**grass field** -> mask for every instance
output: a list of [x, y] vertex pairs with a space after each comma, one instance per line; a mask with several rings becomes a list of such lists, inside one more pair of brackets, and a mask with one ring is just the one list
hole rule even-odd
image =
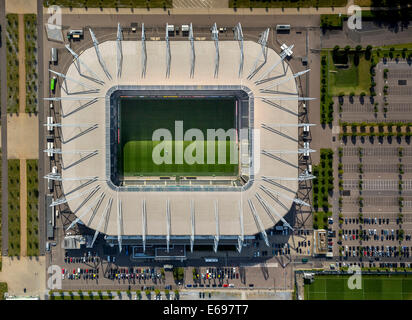
[[[230, 150], [237, 154], [237, 147], [235, 142], [226, 141], [222, 147], [226, 149], [226, 159], [224, 165], [217, 162], [219, 145], [215, 144], [215, 164], [207, 164], [207, 142], [204, 143], [203, 154], [189, 151], [186, 146], [192, 145], [192, 141], [183, 141], [183, 151], [199, 156], [200, 163], [203, 159], [204, 164], [198, 163], [190, 164], [183, 160], [182, 164], [176, 163], [175, 158], [175, 121], [183, 121], [183, 134], [189, 129], [195, 128], [201, 131], [206, 141], [207, 129], [222, 129], [226, 130], [235, 128], [235, 98], [221, 99], [205, 98], [201, 99], [185, 98], [152, 99], [146, 98], [122, 98], [120, 104], [120, 123], [119, 170], [120, 175], [127, 176], [178, 176], [183, 175], [196, 176], [227, 175], [232, 176], [237, 174], [238, 166], [237, 162], [230, 164]], [[152, 141], [153, 132], [160, 128], [168, 129], [172, 136], [170, 141], [172, 154], [161, 152], [160, 156], [172, 157], [171, 163], [156, 164], [152, 158], [153, 150], [161, 141]]]
[[352, 290], [347, 286], [349, 276], [316, 276], [315, 281], [311, 284], [305, 284], [304, 294], [305, 296], [305, 300], [412, 300], [412, 276], [402, 275], [362, 275], [362, 288]]
[[20, 159], [9, 159], [8, 162], [8, 234], [9, 232], [8, 241], [8, 256], [20, 256], [20, 189]]
[[33, 160], [27, 160], [26, 166], [27, 168], [27, 234], [27, 256], [39, 256], [39, 240], [38, 229], [39, 225], [38, 216], [38, 199], [39, 195], [38, 188], [38, 160], [37, 159]]
[[354, 58], [352, 54], [349, 55], [349, 68], [339, 68], [335, 66], [332, 62], [332, 55], [329, 51], [329, 70], [333, 72], [329, 72], [329, 93], [333, 96], [338, 96], [342, 91], [345, 95], [349, 95], [352, 91], [358, 96], [361, 92], [368, 92], [371, 84], [370, 77], [370, 71], [371, 63], [365, 59], [364, 55], [361, 55], [359, 62], [357, 66], [353, 63]]
[[3, 282], [0, 282], [0, 300], [4, 300], [4, 292], [5, 294], [8, 290], [8, 288], [7, 283]]

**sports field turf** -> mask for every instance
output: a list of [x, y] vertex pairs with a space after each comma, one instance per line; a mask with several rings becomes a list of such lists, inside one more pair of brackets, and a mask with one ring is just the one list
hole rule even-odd
[[412, 276], [402, 275], [362, 275], [362, 289], [353, 289], [353, 290], [348, 287], [348, 280], [349, 276], [316, 276], [315, 281], [311, 284], [305, 284], [304, 294], [305, 296], [305, 300], [412, 300]]
[[[207, 140], [207, 129], [222, 129], [226, 130], [235, 128], [235, 98], [140, 98], [134, 97], [126, 98], [122, 97], [120, 104], [120, 142], [118, 155], [119, 159], [119, 174], [125, 176], [191, 176], [233, 176], [238, 174], [238, 163], [230, 163], [230, 154], [231, 148], [237, 149], [236, 141], [231, 142], [227, 139], [222, 148], [226, 148], [226, 160], [224, 164], [218, 164], [218, 144], [215, 145], [215, 156], [216, 160], [214, 164], [207, 164], [207, 145], [205, 140], [204, 147], [203, 164], [190, 164], [185, 161], [181, 165], [175, 162], [175, 121], [183, 121], [183, 133], [192, 128], [199, 129]], [[153, 131], [161, 128], [168, 129], [172, 135], [172, 164], [155, 164], [152, 158], [153, 149], [161, 142], [152, 140]], [[183, 141], [183, 151], [192, 141]], [[160, 156], [165, 156], [163, 151]]]

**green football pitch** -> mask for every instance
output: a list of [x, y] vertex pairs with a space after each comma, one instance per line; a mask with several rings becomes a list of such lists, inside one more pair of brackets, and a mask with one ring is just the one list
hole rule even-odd
[[[171, 98], [152, 98], [122, 97], [120, 101], [119, 123], [120, 127], [120, 142], [118, 150], [118, 169], [121, 176], [213, 176], [236, 176], [238, 172], [237, 157], [235, 163], [230, 162], [230, 151], [237, 153], [238, 147], [235, 141], [226, 140], [220, 148], [218, 143], [215, 144], [215, 161], [211, 164], [207, 164], [207, 129], [222, 129], [226, 130], [235, 128], [235, 98]], [[175, 134], [175, 121], [183, 121], [183, 132], [193, 128], [200, 129], [205, 138], [203, 151], [203, 163], [190, 164], [185, 161], [181, 164], [175, 162], [175, 141], [172, 141], [172, 155], [166, 154], [172, 158], [172, 163], [157, 164], [152, 160], [153, 149], [161, 142], [152, 140], [153, 132], [158, 129], [168, 129], [174, 140]], [[218, 163], [218, 153], [223, 147], [226, 151], [226, 163]], [[183, 150], [193, 142], [191, 141], [183, 141]], [[191, 154], [196, 157], [196, 151]], [[159, 154], [165, 156], [164, 151]]]
[[348, 285], [348, 280], [349, 276], [315, 276], [315, 281], [311, 284], [305, 284], [304, 289], [305, 300], [412, 300], [412, 276], [402, 275], [362, 275], [362, 285], [361, 289], [350, 289]]

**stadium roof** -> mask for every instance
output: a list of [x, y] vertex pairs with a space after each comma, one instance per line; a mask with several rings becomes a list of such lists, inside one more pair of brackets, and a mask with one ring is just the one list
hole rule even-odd
[[[107, 41], [85, 50], [69, 67], [65, 75], [67, 90], [61, 90], [61, 126], [62, 140], [67, 142], [61, 144], [62, 166], [61, 178], [65, 195], [60, 202], [67, 203], [78, 219], [91, 228], [112, 236], [124, 237], [137, 235], [143, 237], [151, 235], [168, 237], [173, 236], [213, 236], [218, 240], [220, 236], [239, 236], [255, 234], [273, 226], [292, 206], [298, 187], [298, 92], [295, 79], [289, 66], [283, 60], [285, 54], [280, 55], [271, 49], [258, 42], [240, 41], [220, 41], [217, 48], [216, 41], [194, 41], [194, 53], [190, 41], [170, 41], [170, 59], [166, 41]], [[106, 127], [105, 98], [106, 92], [115, 86], [211, 86], [230, 85], [248, 87], [254, 96], [254, 128], [260, 130], [260, 144], [255, 151], [260, 157], [260, 169], [255, 174], [252, 186], [240, 192], [201, 192], [197, 191], [165, 192], [118, 192], [109, 186], [106, 177]], [[277, 81], [279, 82], [270, 93], [261, 93], [260, 90]], [[216, 57], [218, 53], [218, 71], [216, 76]], [[194, 62], [194, 73], [191, 67]]]

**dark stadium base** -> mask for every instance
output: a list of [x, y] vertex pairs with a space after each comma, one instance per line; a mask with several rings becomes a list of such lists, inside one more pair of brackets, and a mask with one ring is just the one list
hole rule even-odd
[[[106, 146], [110, 145], [110, 153], [106, 152], [106, 173], [110, 181], [109, 185], [113, 188], [119, 187], [124, 191], [148, 191], [161, 188], [172, 191], [204, 191], [202, 187], [219, 191], [232, 191], [245, 185], [249, 180], [249, 176], [241, 173], [239, 160], [241, 153], [238, 141], [240, 129], [251, 129], [250, 116], [253, 111], [253, 100], [249, 89], [238, 86], [205, 86], [206, 90], [201, 85], [200, 90], [188, 89], [193, 86], [165, 86], [145, 88], [137, 86], [132, 88], [120, 86], [111, 89], [106, 96], [106, 121], [110, 130], [106, 136]], [[124, 155], [122, 147], [129, 143], [127, 151], [132, 147], [140, 152], [149, 154], [151, 159], [152, 154], [138, 144], [141, 143], [148, 143], [148, 132], [142, 131], [142, 126], [136, 129], [133, 123], [137, 126], [141, 117], [130, 119], [130, 111], [122, 116], [121, 107], [122, 101], [157, 101], [161, 101], [163, 110], [166, 106], [165, 101], [182, 101], [195, 99], [193, 106], [202, 111], [197, 105], [198, 101], [205, 103], [214, 99], [219, 103], [226, 101], [232, 101], [232, 110], [217, 108], [211, 104], [212, 108], [209, 117], [212, 121], [211, 129], [220, 129], [227, 130], [231, 128], [236, 129], [236, 144], [238, 149], [237, 164], [231, 164], [228, 160], [223, 166], [216, 162], [212, 164], [196, 164], [188, 167], [185, 163], [181, 165], [173, 163], [159, 169], [154, 165], [148, 167], [148, 161], [139, 162], [134, 156]], [[168, 121], [183, 121], [182, 117], [187, 116], [185, 130], [193, 128], [199, 129], [205, 136], [207, 121], [201, 123], [208, 111], [201, 116], [195, 112], [183, 111], [174, 112], [173, 110], [179, 109], [179, 104], [173, 108], [171, 118], [161, 112], [159, 121], [153, 121], [156, 125], [174, 132]], [[124, 130], [122, 118], [130, 122], [131, 131]], [[220, 115], [219, 110], [229, 110], [228, 116]], [[147, 126], [147, 122], [152, 121], [153, 116], [149, 116], [143, 123]], [[154, 112], [154, 117], [159, 119], [159, 113]], [[250, 154], [254, 150], [250, 144]], [[249, 132], [247, 138], [251, 141]], [[145, 154], [145, 160], [150, 159]], [[137, 110], [136, 114], [143, 114]], [[153, 125], [148, 124], [151, 130]]]
[[[186, 260], [186, 253], [191, 253], [190, 236], [170, 236], [169, 251], [168, 253], [166, 238], [165, 236], [147, 236], [145, 243], [145, 250], [143, 250], [143, 241], [141, 236], [123, 236], [121, 242], [122, 247], [129, 247], [130, 254], [134, 253], [133, 259], [152, 259], [157, 261], [160, 260]], [[196, 236], [194, 241], [193, 252], [200, 252], [204, 254], [206, 253], [210, 255], [214, 254], [214, 236]], [[220, 236], [217, 249], [219, 252], [226, 251], [237, 251], [238, 243], [238, 236]], [[118, 248], [118, 236], [105, 236], [104, 238], [109, 247]], [[248, 241], [256, 239], [255, 235], [244, 236], [244, 241]]]

